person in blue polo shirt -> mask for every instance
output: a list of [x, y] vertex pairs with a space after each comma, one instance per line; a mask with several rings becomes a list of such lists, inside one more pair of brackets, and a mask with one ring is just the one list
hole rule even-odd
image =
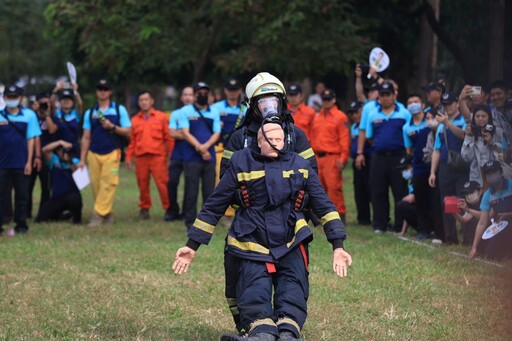
[[74, 156], [74, 151], [73, 144], [63, 140], [48, 143], [42, 150], [44, 155], [45, 161], [50, 170], [52, 191], [50, 199], [45, 204], [40, 215], [37, 220], [39, 222], [65, 220], [67, 216], [64, 214], [68, 211], [71, 216], [73, 224], [81, 224], [82, 211], [82, 200], [81, 195], [72, 177], [72, 172], [77, 169], [77, 166], [80, 160]]
[[121, 157], [122, 137], [129, 137], [131, 133], [131, 122], [126, 108], [112, 101], [112, 84], [103, 78], [96, 84], [96, 96], [99, 102], [91, 109], [87, 110], [84, 116], [81, 152], [79, 167], [84, 167], [87, 158], [93, 192], [94, 208], [89, 227], [97, 227], [104, 223], [111, 224], [113, 220], [113, 206], [116, 188], [119, 182], [119, 169]]
[[[410, 120], [411, 116], [409, 112], [395, 103], [396, 96], [393, 84], [390, 82], [383, 82], [379, 89], [379, 106], [369, 115], [366, 130], [366, 139], [373, 139], [372, 148], [372, 162], [370, 168], [370, 178], [371, 194], [373, 210], [373, 224], [375, 233], [381, 233], [387, 230], [390, 209], [388, 192], [390, 187], [394, 196], [395, 206], [407, 193], [407, 184], [403, 178], [401, 172], [396, 168], [399, 164], [401, 159], [405, 153], [403, 137], [403, 126]], [[395, 216], [395, 231], [400, 232], [402, 222], [397, 221]]]
[[477, 254], [478, 248], [485, 230], [489, 224], [489, 220], [492, 214], [494, 218], [494, 222], [498, 224], [506, 221], [509, 225], [502, 231], [487, 240], [487, 244], [485, 253], [487, 257], [500, 260], [504, 258], [508, 259], [512, 259], [512, 250], [511, 246], [512, 242], [512, 179], [506, 179], [503, 175], [503, 170], [499, 161], [488, 161], [482, 168], [483, 177], [488, 185], [489, 183], [489, 188], [484, 194], [480, 206], [481, 213], [476, 230], [472, 248], [469, 254], [469, 258], [474, 258]]
[[407, 101], [407, 109], [412, 115], [412, 119], [407, 122], [403, 128], [403, 132], [404, 144], [408, 154], [413, 157], [412, 161], [413, 173], [412, 184], [414, 188], [414, 192], [417, 211], [417, 228], [418, 234], [415, 238], [420, 239], [431, 238], [433, 223], [430, 207], [434, 206], [430, 203], [432, 196], [431, 194], [432, 190], [428, 183], [428, 179], [430, 174], [430, 163], [424, 162], [424, 149], [427, 143], [428, 137], [431, 130], [426, 123], [425, 113], [423, 111], [423, 102], [420, 94], [409, 94]]
[[[440, 124], [437, 130], [432, 157], [429, 184], [432, 188], [436, 186], [436, 179], [440, 192], [440, 199], [444, 209], [444, 198], [447, 196], [460, 196], [465, 183], [468, 179], [469, 173], [469, 163], [467, 167], [457, 168], [448, 164], [448, 156], [450, 151], [453, 158], [457, 155], [462, 158], [460, 154], [464, 138], [464, 132], [466, 125], [463, 115], [460, 113], [457, 98], [454, 94], [447, 92], [443, 94], [441, 103], [443, 104], [445, 112], [439, 111], [435, 115]], [[458, 244], [458, 241], [455, 218], [450, 214], [443, 213], [443, 219], [445, 234], [445, 239], [447, 244]], [[439, 177], [437, 180], [436, 173], [439, 166]]]
[[[359, 132], [359, 126], [361, 118], [362, 108], [363, 103], [359, 101], [353, 101], [350, 105], [347, 111], [353, 123], [351, 127], [351, 142], [350, 155], [353, 160], [353, 173], [354, 195], [356, 203], [357, 215], [357, 220], [359, 225], [371, 225], [371, 209], [370, 211], [371, 194], [369, 182], [369, 165], [363, 166], [359, 169], [355, 166], [355, 160], [357, 156], [357, 148]], [[369, 160], [371, 146], [366, 140], [363, 152], [367, 160]]]
[[56, 119], [55, 122], [58, 128], [55, 134], [55, 140], [63, 140], [73, 144], [73, 150], [76, 155], [80, 154], [79, 138], [80, 132], [80, 127], [82, 108], [82, 101], [78, 89], [78, 84], [73, 84], [74, 88], [72, 89], [63, 88], [63, 82], [58, 82], [52, 93], [52, 99], [55, 100], [55, 96], [58, 96], [59, 108], [55, 114]]
[[199, 82], [194, 85], [195, 104], [183, 107], [180, 111], [178, 119], [179, 128], [182, 129], [183, 135], [187, 143], [183, 147], [185, 182], [184, 217], [187, 230], [191, 227], [197, 215], [197, 201], [200, 182], [201, 184], [203, 201], [206, 201], [213, 191], [215, 186], [215, 162], [216, 158], [214, 146], [220, 137], [221, 129], [220, 116], [218, 111], [208, 105], [208, 97], [210, 92], [210, 88], [205, 82]]
[[[15, 215], [14, 220], [16, 224], [13, 230], [9, 230], [9, 234], [19, 233], [23, 234], [28, 232], [29, 228], [27, 224], [29, 189], [29, 177], [32, 171], [32, 167], [34, 155], [35, 138], [41, 135], [41, 132], [36, 115], [32, 110], [22, 108], [20, 104], [24, 91], [13, 83], [5, 88], [4, 97], [6, 108], [0, 111], [0, 234], [3, 230], [2, 226], [4, 212], [7, 205], [8, 191], [11, 183], [15, 191]], [[34, 156], [41, 158], [41, 155]]]

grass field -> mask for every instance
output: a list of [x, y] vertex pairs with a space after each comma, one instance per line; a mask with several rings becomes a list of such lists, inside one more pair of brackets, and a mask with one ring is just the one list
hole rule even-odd
[[[235, 332], [223, 295], [223, 246], [226, 228], [219, 226], [209, 247], [201, 247], [189, 273], [180, 277], [174, 275], [170, 268], [175, 252], [187, 240], [183, 223], [165, 223], [162, 219], [163, 213], [153, 187], [154, 206], [150, 222], [138, 222], [137, 190], [133, 173], [123, 170], [115, 204], [116, 222], [111, 226], [94, 229], [63, 224], [32, 224], [29, 236], [0, 237], [0, 340], [216, 340], [223, 332]], [[310, 340], [511, 340], [512, 274], [510, 263], [501, 267], [479, 261], [471, 261], [451, 253], [469, 251], [460, 247], [428, 247], [401, 240], [389, 234], [375, 236], [370, 228], [354, 225], [354, 214], [349, 214], [348, 220], [346, 249], [352, 254], [354, 261], [347, 279], [339, 279], [331, 272], [331, 251], [322, 230], [317, 229], [311, 249], [309, 316], [303, 331], [303, 339]], [[354, 208], [350, 171], [346, 171], [345, 193], [350, 213]], [[90, 188], [83, 191], [85, 220], [89, 217], [92, 202]]]

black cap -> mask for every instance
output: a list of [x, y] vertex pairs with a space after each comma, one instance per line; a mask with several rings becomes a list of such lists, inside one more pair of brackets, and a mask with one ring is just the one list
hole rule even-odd
[[379, 89], [379, 93], [394, 93], [394, 87], [392, 83], [390, 82], [384, 82], [380, 85]]
[[59, 100], [61, 100], [67, 98], [74, 100], [74, 92], [68, 89], [64, 89], [60, 91], [58, 95]]
[[472, 193], [480, 188], [480, 186], [478, 182], [474, 181], [469, 181], [465, 183], [463, 189], [461, 190], [461, 194], [467, 194]]
[[301, 93], [302, 93], [302, 89], [300, 85], [296, 84], [291, 84], [288, 88], [287, 90], [287, 94], [291, 95], [295, 95]]
[[442, 92], [444, 92], [444, 86], [442, 83], [436, 82], [432, 82], [427, 85], [419, 87], [425, 91], [438, 90]]
[[353, 112], [357, 110], [363, 106], [363, 103], [359, 101], [355, 101], [351, 102], [349, 107], [347, 111], [349, 112]]
[[412, 166], [413, 156], [409, 155], [404, 156], [406, 157], [401, 158], [399, 165], [396, 166], [396, 169], [401, 170], [407, 169], [410, 166]]
[[39, 92], [38, 95], [37, 93], [35, 98], [38, 102], [41, 99], [46, 98], [50, 98], [50, 94], [46, 92]]
[[240, 81], [236, 78], [229, 78], [225, 84], [225, 88], [228, 90], [237, 90], [241, 89], [241, 85]]
[[379, 88], [379, 84], [377, 83], [372, 83], [369, 88], [369, 91], [373, 91], [377, 90], [378, 92]]
[[489, 161], [483, 165], [485, 166], [482, 167], [482, 171], [484, 175], [489, 172], [498, 170], [502, 172], [502, 167], [499, 161], [495, 160], [496, 161]]
[[326, 89], [322, 91], [321, 96], [322, 100], [330, 100], [336, 97], [336, 96], [335, 92], [331, 89]]
[[7, 86], [6, 86], [4, 90], [4, 96], [23, 96], [23, 92], [24, 93], [22, 88], [17, 86], [16, 84], [11, 84]]
[[193, 87], [194, 92], [196, 92], [202, 89], [205, 89], [210, 90], [210, 88], [208, 84], [204, 82], [201, 81], [194, 84]]
[[112, 84], [106, 79], [101, 79], [97, 82], [96, 87], [96, 89], [99, 89], [112, 90]]
[[458, 97], [454, 94], [450, 92], [446, 92], [442, 94], [441, 103], [444, 104], [450, 104], [458, 100]]

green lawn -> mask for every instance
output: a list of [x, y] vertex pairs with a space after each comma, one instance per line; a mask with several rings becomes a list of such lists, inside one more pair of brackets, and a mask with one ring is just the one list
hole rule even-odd
[[[154, 208], [150, 222], [138, 222], [137, 190], [133, 173], [123, 170], [115, 204], [116, 220], [115, 225], [94, 229], [63, 224], [32, 224], [30, 234], [13, 238], [0, 237], [0, 339], [5, 340], [113, 340], [216, 340], [223, 332], [235, 332], [223, 295], [223, 246], [226, 228], [219, 226], [210, 246], [201, 248], [188, 274], [180, 277], [174, 275], [170, 269], [176, 250], [187, 240], [183, 223], [165, 223], [162, 219], [163, 213], [153, 187]], [[501, 267], [456, 256], [450, 252], [468, 253], [462, 247], [427, 247], [404, 241], [388, 234], [375, 236], [370, 227], [355, 226], [353, 213], [348, 215], [348, 239], [346, 246], [354, 261], [347, 279], [339, 279], [332, 273], [331, 264], [332, 251], [321, 230], [316, 230], [311, 249], [309, 316], [302, 334], [307, 340], [512, 340], [512, 326], [509, 315], [512, 311], [512, 274], [510, 263]], [[353, 195], [349, 169], [345, 173], [345, 194], [350, 212], [354, 212]], [[84, 193], [85, 219], [89, 217], [91, 206], [91, 194], [88, 188]]]

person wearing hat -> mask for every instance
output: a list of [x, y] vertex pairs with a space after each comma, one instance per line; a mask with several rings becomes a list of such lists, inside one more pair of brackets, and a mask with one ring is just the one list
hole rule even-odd
[[348, 119], [345, 113], [338, 109], [336, 105], [336, 93], [331, 89], [326, 89], [321, 93], [322, 103], [322, 108], [319, 113], [315, 116], [311, 131], [311, 141], [312, 147], [317, 157], [319, 179], [328, 195], [335, 205], [342, 219], [345, 219], [346, 211], [343, 189], [342, 172], [346, 165], [349, 156], [350, 148], [350, 135]]
[[22, 108], [20, 104], [23, 96], [23, 89], [13, 84], [9, 84], [4, 91], [4, 99], [6, 106], [0, 113], [0, 234], [3, 230], [3, 217], [9, 195], [11, 183], [15, 193], [15, 211], [14, 220], [16, 224], [14, 228], [9, 231], [9, 235], [13, 235], [17, 232], [23, 234], [28, 232], [29, 228], [27, 224], [29, 192], [29, 180], [33, 165], [34, 158], [41, 160], [41, 156], [35, 148], [35, 139], [42, 134], [41, 132], [36, 115], [32, 110]]
[[[347, 111], [350, 118], [353, 123], [350, 129], [351, 138], [350, 151], [350, 156], [353, 160], [352, 166], [353, 170], [354, 198], [355, 198], [357, 213], [357, 220], [359, 225], [371, 225], [371, 213], [370, 206], [371, 198], [369, 180], [369, 166], [365, 166], [359, 169], [355, 165], [355, 160], [357, 156], [357, 147], [359, 131], [359, 126], [361, 118], [363, 103], [359, 101], [352, 101]], [[371, 145], [366, 141], [363, 152], [368, 160], [370, 156]]]
[[[461, 224], [462, 230], [462, 245], [467, 246], [472, 246], [478, 221], [481, 214], [480, 207], [482, 192], [481, 185], [475, 181], [469, 181], [464, 184], [464, 186], [461, 192], [462, 197], [459, 201], [458, 207], [459, 207], [462, 213], [452, 213], [455, 219]], [[483, 250], [481, 243], [479, 246], [479, 250]]]
[[295, 209], [294, 203], [290, 198], [304, 189], [311, 195], [309, 201], [314, 209], [323, 217], [325, 235], [333, 247], [332, 270], [340, 277], [346, 277], [353, 258], [343, 249], [343, 242], [346, 236], [344, 226], [334, 206], [322, 188], [318, 176], [309, 163], [292, 151], [285, 149], [285, 135], [281, 124], [277, 123], [263, 124], [258, 133], [258, 150], [246, 148], [234, 154], [229, 167], [212, 196], [207, 200], [189, 232], [186, 245], [178, 250], [172, 267], [176, 274], [180, 275], [188, 271], [199, 247], [208, 244], [222, 215], [240, 186], [250, 186], [259, 194], [252, 198], [250, 207], [241, 206], [229, 231], [225, 251], [233, 257], [236, 275], [232, 279], [236, 289], [236, 305], [232, 308], [238, 311], [242, 336], [225, 334], [220, 341], [274, 341], [281, 340], [298, 341], [307, 316], [307, 302], [309, 294], [308, 266], [309, 262], [308, 245], [312, 238], [312, 232], [307, 223], [304, 212]]
[[[389, 198], [389, 188], [391, 188], [396, 205], [407, 193], [407, 184], [402, 177], [401, 173], [396, 168], [405, 154], [405, 149], [403, 135], [403, 126], [411, 120], [411, 115], [407, 110], [396, 103], [396, 94], [393, 82], [384, 81], [379, 87], [379, 106], [369, 114], [366, 129], [366, 139], [373, 139], [372, 148], [373, 154], [370, 169], [370, 181], [373, 212], [373, 222], [374, 232], [378, 234], [387, 230], [390, 211]], [[402, 223], [395, 215], [394, 229], [396, 233], [401, 230]], [[358, 157], [365, 158], [358, 144]]]
[[73, 150], [78, 156], [80, 153], [80, 144], [79, 146], [81, 116], [83, 108], [83, 105], [81, 97], [78, 91], [78, 84], [73, 84], [73, 88], [66, 88], [64, 82], [58, 82], [52, 92], [52, 102], [54, 102], [57, 97], [59, 105], [55, 115], [55, 123], [57, 126], [57, 131], [55, 134], [55, 139], [67, 141], [73, 145]]
[[418, 206], [416, 202], [416, 197], [412, 180], [414, 175], [413, 158], [411, 155], [405, 155], [400, 161], [396, 168], [402, 173], [402, 178], [407, 182], [409, 193], [400, 200], [396, 205], [396, 212], [395, 217], [402, 225], [401, 231], [395, 234], [399, 236], [405, 236], [409, 226], [418, 231], [419, 232], [415, 235], [415, 239], [422, 240], [430, 237], [429, 235], [418, 229]]
[[311, 130], [313, 121], [315, 117], [315, 110], [305, 104], [303, 99], [302, 89], [299, 84], [291, 84], [287, 90], [286, 96], [288, 104], [288, 108], [293, 118], [294, 124], [298, 127], [303, 130], [307, 137], [311, 142]]
[[180, 97], [182, 107], [176, 109], [172, 111], [169, 120], [169, 127], [170, 135], [175, 141], [170, 160], [170, 163], [168, 171], [169, 175], [168, 187], [169, 199], [169, 207], [166, 211], [164, 221], [174, 221], [182, 218], [183, 215], [180, 212], [180, 207], [178, 203], [178, 188], [181, 175], [183, 171], [183, 163], [185, 158], [184, 151], [188, 143], [184, 139], [181, 129], [178, 128], [178, 120], [182, 108], [192, 105], [195, 100], [193, 88], [192, 86], [187, 86], [182, 89]]
[[503, 171], [499, 161], [488, 161], [482, 168], [482, 172], [485, 180], [489, 187], [484, 193], [481, 201], [480, 208], [481, 213], [476, 230], [475, 235], [469, 257], [474, 258], [477, 254], [479, 245], [483, 234], [489, 224], [490, 215], [492, 209], [494, 222], [497, 224], [507, 222], [508, 226], [504, 230], [487, 240], [487, 246], [485, 251], [485, 255], [490, 258], [500, 260], [504, 258], [508, 259], [512, 259], [512, 249], [510, 245], [512, 241], [512, 179], [508, 179], [503, 176]]
[[420, 88], [426, 92], [428, 108], [433, 109], [431, 110], [437, 111], [440, 109], [441, 101], [441, 97], [444, 92], [444, 85], [440, 82], [432, 82], [427, 85], [423, 86]]
[[[466, 123], [462, 115], [459, 110], [457, 98], [453, 93], [445, 92], [442, 97], [443, 111], [436, 112], [436, 120], [440, 123], [437, 130], [432, 157], [429, 181], [429, 186], [434, 187], [439, 186], [440, 195], [440, 199], [443, 204], [445, 196], [460, 196], [464, 183], [468, 180], [469, 172], [469, 164], [465, 165], [459, 160], [457, 167], [453, 164], [449, 164], [449, 156], [453, 163], [458, 159], [462, 160], [461, 151]], [[443, 221], [445, 232], [445, 239], [448, 244], [457, 244], [458, 240], [455, 220], [451, 214], [443, 213]]]
[[[286, 90], [281, 81], [275, 76], [267, 72], [260, 72], [250, 80], [245, 89], [248, 100], [248, 108], [241, 128], [235, 131], [225, 148], [221, 164], [221, 178], [228, 169], [231, 157], [238, 151], [247, 148], [254, 150], [259, 150], [258, 141], [258, 131], [266, 121], [280, 123], [285, 133], [285, 143], [284, 150], [289, 150], [295, 152], [308, 161], [314, 171], [318, 171], [315, 155], [304, 132], [294, 125], [286, 106]], [[237, 329], [241, 330], [239, 313], [236, 308], [236, 292], [235, 279], [237, 275], [237, 261], [229, 253], [225, 253], [225, 295]], [[255, 192], [247, 185], [244, 190], [240, 188], [235, 198], [246, 197], [249, 202]], [[245, 206], [243, 201], [239, 199], [235, 202], [240, 206]]]
[[168, 178], [167, 163], [168, 165], [168, 157], [172, 151], [174, 146], [174, 141], [170, 136], [167, 117], [165, 113], [154, 108], [154, 99], [151, 93], [145, 89], [137, 95], [137, 101], [140, 111], [131, 118], [132, 130], [133, 132], [127, 149], [125, 162], [127, 169], [132, 170], [132, 159], [135, 155], [135, 173], [139, 190], [139, 219], [147, 221], [150, 217], [149, 211], [152, 205], [150, 191], [150, 177], [152, 176], [159, 194], [163, 209], [165, 210], [169, 209]]
[[89, 227], [97, 227], [104, 223], [109, 224], [113, 223], [113, 207], [116, 188], [119, 182], [119, 172], [123, 143], [123, 139], [129, 138], [131, 131], [131, 124], [128, 112], [124, 106], [112, 101], [112, 85], [107, 79], [100, 79], [96, 85], [96, 94], [97, 102], [93, 108], [87, 110], [84, 115], [83, 126], [83, 135], [81, 143], [81, 152], [79, 168], [84, 168], [87, 161], [93, 193], [94, 205]]
[[[413, 117], [403, 127], [403, 132], [404, 144], [407, 154], [412, 156], [413, 174], [412, 183], [415, 191], [415, 198], [417, 205], [417, 229], [420, 236], [430, 236], [434, 226], [435, 226], [433, 217], [435, 213], [439, 213], [439, 219], [441, 212], [433, 212], [429, 209], [434, 206], [432, 202], [433, 194], [433, 190], [429, 185], [430, 163], [424, 161], [424, 150], [427, 144], [432, 129], [427, 126], [426, 116], [423, 110], [424, 106], [421, 96], [413, 93], [408, 95], [407, 104], [407, 108]], [[442, 232], [438, 232], [438, 237], [442, 237]]]
[[208, 106], [208, 99], [210, 91], [210, 87], [204, 82], [199, 82], [193, 85], [194, 93], [195, 103], [191, 105], [183, 107], [180, 111], [178, 119], [178, 128], [182, 130], [184, 140], [188, 143], [183, 146], [185, 183], [185, 192], [183, 212], [185, 224], [188, 231], [197, 217], [197, 202], [200, 184], [201, 185], [203, 201], [207, 199], [213, 191], [215, 186], [215, 160], [216, 158], [214, 146], [220, 138], [221, 130], [221, 122], [219, 113], [215, 108]]

